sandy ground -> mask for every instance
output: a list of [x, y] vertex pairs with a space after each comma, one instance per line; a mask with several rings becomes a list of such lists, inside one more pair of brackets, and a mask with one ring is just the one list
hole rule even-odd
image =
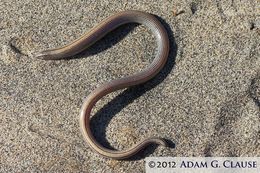
[[[127, 1], [89, 0], [44, 1], [38, 0], [0, 0], [0, 7], [0, 155], [0, 172], [133, 172], [144, 172], [144, 158], [148, 156], [260, 156], [260, 90], [259, 27], [260, 29], [259, 5], [256, 0], [202, 1], [182, 0], [169, 1], [165, 0]], [[111, 146], [120, 150], [128, 147], [149, 136], [160, 136], [170, 140], [174, 143], [171, 148], [157, 147], [149, 147], [131, 160], [117, 161], [101, 157], [93, 152], [84, 141], [79, 130], [79, 112], [84, 98], [101, 83], [139, 71], [145, 67], [152, 61], [156, 50], [154, 36], [144, 27], [131, 24], [117, 29], [84, 53], [70, 60], [52, 61], [38, 60], [29, 55], [33, 52], [64, 45], [78, 37], [110, 15], [128, 9], [142, 10], [157, 15], [167, 29], [171, 44], [171, 49], [167, 65], [158, 76], [144, 85], [110, 94], [99, 102], [95, 108], [91, 124], [96, 138], [105, 146]]]

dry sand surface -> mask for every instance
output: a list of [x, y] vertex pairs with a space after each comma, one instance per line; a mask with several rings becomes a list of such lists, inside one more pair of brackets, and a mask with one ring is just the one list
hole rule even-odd
[[[147, 0], [143, 1], [75, 0], [54, 1], [30, 0], [0, 0], [0, 136], [0, 172], [123, 172], [144, 172], [144, 157], [151, 156], [260, 156], [260, 67], [259, 50], [260, 18], [259, 1], [255, 0], [198, 1], [192, 0]], [[79, 112], [84, 98], [95, 88], [103, 82], [131, 74], [144, 68], [153, 60], [156, 50], [154, 37], [145, 27], [131, 24], [118, 28], [81, 55], [69, 60], [51, 61], [38, 60], [31, 56], [32, 52], [64, 45], [75, 39], [112, 14], [128, 9], [142, 10], [157, 15], [167, 30], [170, 37], [171, 48], [168, 62], [164, 69], [152, 80], [144, 85], [112, 93], [99, 101], [94, 110], [91, 125], [95, 136], [100, 143], [107, 147], [111, 146], [119, 150], [128, 148], [140, 140], [150, 136], [160, 136], [172, 141], [172, 148], [150, 147], [130, 160], [118, 161], [104, 158], [93, 152], [84, 141], [79, 130]]]

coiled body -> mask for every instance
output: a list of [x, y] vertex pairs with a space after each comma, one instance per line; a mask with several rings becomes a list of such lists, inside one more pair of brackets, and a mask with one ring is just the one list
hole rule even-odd
[[103, 84], [90, 93], [84, 101], [80, 114], [80, 127], [83, 135], [86, 141], [91, 148], [98, 153], [103, 156], [116, 159], [122, 159], [129, 158], [148, 145], [152, 143], [160, 144], [165, 146], [166, 142], [160, 138], [152, 137], [140, 142], [134, 146], [130, 148], [123, 151], [112, 150], [105, 148], [98, 143], [93, 136], [90, 127], [90, 119], [91, 111], [96, 102], [104, 96], [111, 92], [128, 87], [140, 84], [145, 82], [154, 77], [162, 68], [165, 64], [167, 60], [169, 49], [169, 41], [167, 33], [165, 29], [158, 20], [157, 18], [150, 14], [138, 11], [123, 11], [109, 17], [102, 22], [97, 26], [87, 33], [78, 39], [71, 43], [63, 47], [55, 49], [47, 50], [34, 54], [38, 58], [46, 60], [62, 59], [68, 57], [70, 57], [82, 51], [93, 44], [100, 39], [109, 32], [122, 25], [128, 23], [137, 23], [142, 24], [149, 28], [156, 37], [157, 45], [157, 52], [155, 57], [151, 64], [146, 68], [140, 72], [134, 74], [123, 78], [113, 80]]

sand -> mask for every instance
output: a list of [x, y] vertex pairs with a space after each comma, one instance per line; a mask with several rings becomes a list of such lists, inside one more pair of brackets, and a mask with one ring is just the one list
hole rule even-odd
[[[171, 156], [175, 157], [188, 156], [260, 156], [260, 81], [259, 36], [260, 21], [257, 0], [247, 1], [188, 1], [147, 0], [142, 2], [133, 0], [127, 2], [102, 0], [94, 1], [67, 0], [62, 2], [55, 1], [25, 0], [21, 1], [1, 0], [0, 5], [0, 149], [0, 172], [106, 172], [129, 173], [144, 172], [144, 158], [151, 156]], [[118, 161], [104, 158], [94, 153], [84, 141], [79, 130], [79, 113], [84, 98], [101, 83], [132, 74], [143, 69], [153, 60], [156, 50], [154, 36], [144, 27], [131, 24], [119, 28], [80, 55], [69, 60], [51, 61], [38, 60], [31, 56], [31, 52], [62, 46], [77, 38], [110, 15], [128, 9], [142, 10], [157, 15], [167, 30], [170, 37], [171, 49], [167, 65], [153, 80], [143, 85], [113, 93], [100, 100], [94, 110], [91, 125], [95, 136], [102, 145], [122, 150], [149, 136], [160, 136], [172, 141], [170, 148], [151, 146], [130, 160]]]

